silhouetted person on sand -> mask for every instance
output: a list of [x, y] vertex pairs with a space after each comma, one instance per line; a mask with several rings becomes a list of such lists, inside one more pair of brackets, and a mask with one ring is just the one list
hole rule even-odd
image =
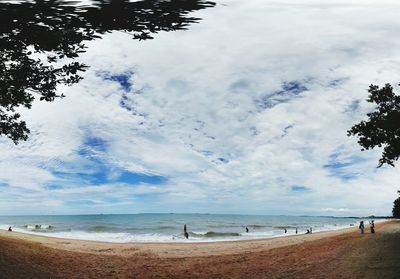
[[287, 229], [285, 227], [284, 233], [285, 231], [285, 235], [287, 233]]
[[249, 231], [248, 227], [244, 228], [246, 229], [246, 233], [250, 232]]
[[310, 230], [308, 228], [306, 234], [310, 234]]
[[363, 234], [364, 234], [364, 228], [365, 230], [364, 221], [360, 221], [359, 230], [360, 228], [360, 233]]
[[186, 223], [184, 226], [184, 236], [187, 240], [189, 236], [187, 230]]
[[297, 227], [295, 233], [298, 234], [298, 229]]
[[370, 224], [370, 230], [372, 234], [375, 233], [375, 227], [374, 220], [372, 220]]
[[310, 227], [310, 233], [312, 233], [312, 227]]
[[8, 231], [12, 232], [10, 231], [12, 231], [12, 227], [10, 226], [8, 229]]

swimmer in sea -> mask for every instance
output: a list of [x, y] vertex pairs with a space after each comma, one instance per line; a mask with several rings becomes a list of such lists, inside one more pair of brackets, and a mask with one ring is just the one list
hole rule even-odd
[[186, 223], [184, 226], [184, 236], [187, 240], [189, 236], [187, 230]]

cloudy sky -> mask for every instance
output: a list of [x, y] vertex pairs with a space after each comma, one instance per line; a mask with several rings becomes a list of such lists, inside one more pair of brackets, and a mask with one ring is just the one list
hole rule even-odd
[[107, 34], [103, 39], [88, 44], [89, 49], [80, 59], [91, 67], [84, 75], [85, 79], [75, 86], [59, 89], [68, 97], [51, 103], [36, 102], [31, 110], [21, 111], [32, 132], [29, 140], [17, 146], [5, 138], [0, 138], [0, 214], [60, 214], [170, 212], [337, 215], [389, 215], [399, 187], [400, 175], [397, 168], [389, 167], [376, 168], [380, 157], [379, 150], [361, 152], [356, 139], [347, 137], [346, 131], [373, 108], [365, 101], [369, 84], [399, 83], [400, 66], [400, 22], [398, 1], [318, 0], [220, 0], [216, 7], [193, 13], [204, 19], [186, 31], [159, 33], [154, 40], [139, 42], [122, 33]]

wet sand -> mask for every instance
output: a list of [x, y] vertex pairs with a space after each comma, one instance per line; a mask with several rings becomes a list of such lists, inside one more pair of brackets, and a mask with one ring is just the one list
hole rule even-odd
[[0, 278], [400, 278], [400, 221], [391, 221], [377, 225], [377, 233], [360, 235], [356, 228], [338, 231], [284, 237], [260, 240], [208, 243], [159, 243], [147, 244], [143, 243], [119, 244], [52, 238], [4, 231], [0, 231]]

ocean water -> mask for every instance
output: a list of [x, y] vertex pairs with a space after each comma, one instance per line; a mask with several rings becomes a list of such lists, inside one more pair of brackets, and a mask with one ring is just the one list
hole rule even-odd
[[[304, 234], [311, 226], [313, 232], [336, 230], [357, 226], [360, 220], [365, 220], [368, 225], [368, 219], [333, 217], [279, 216], [241, 215], [195, 214], [123, 214], [119, 215], [76, 215], [44, 216], [0, 216], [0, 229], [6, 230], [10, 225], [14, 231], [63, 238], [123, 243], [134, 242], [203, 242], [268, 238], [289, 235], [294, 235], [297, 228], [299, 234]], [[186, 223], [189, 239], [184, 238], [183, 227]], [[247, 234], [245, 228], [250, 229]]]

